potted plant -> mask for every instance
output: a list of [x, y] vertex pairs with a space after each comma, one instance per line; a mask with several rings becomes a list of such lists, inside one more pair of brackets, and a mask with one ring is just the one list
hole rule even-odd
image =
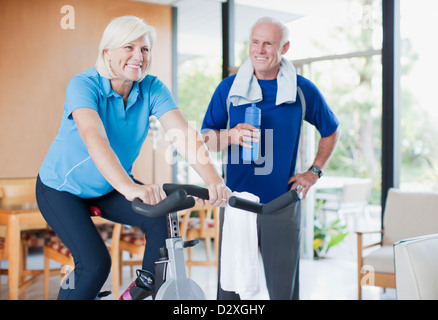
[[341, 243], [348, 233], [346, 230], [346, 225], [342, 224], [339, 219], [329, 223], [321, 222], [315, 218], [314, 229], [314, 240], [313, 242], [314, 258], [318, 259], [323, 257], [326, 255], [330, 248]]

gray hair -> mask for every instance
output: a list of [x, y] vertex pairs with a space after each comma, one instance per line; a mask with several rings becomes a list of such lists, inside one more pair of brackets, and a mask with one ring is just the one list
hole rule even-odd
[[250, 37], [251, 37], [253, 30], [257, 25], [262, 24], [272, 24], [277, 25], [280, 29], [282, 33], [282, 35], [280, 45], [280, 50], [289, 40], [289, 30], [286, 25], [279, 20], [273, 17], [262, 17], [257, 20], [252, 27], [250, 31]]
[[[122, 47], [128, 43], [137, 39], [143, 36], [148, 36], [150, 41], [151, 46], [150, 50], [152, 51], [153, 45], [156, 38], [156, 29], [152, 26], [148, 25], [145, 20], [134, 16], [123, 16], [114, 19], [109, 23], [104, 32], [100, 43], [98, 57], [95, 66], [99, 74], [104, 77], [110, 79], [117, 78], [112, 71], [108, 61], [104, 58], [104, 50], [109, 49], [113, 49]], [[147, 74], [151, 66], [152, 56], [152, 52], [146, 69], [138, 81], [141, 81]]]

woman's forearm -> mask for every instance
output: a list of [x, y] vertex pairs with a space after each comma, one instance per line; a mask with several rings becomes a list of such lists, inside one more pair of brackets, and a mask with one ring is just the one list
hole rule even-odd
[[194, 169], [204, 181], [209, 191], [209, 203], [214, 206], [225, 206], [231, 194], [231, 190], [225, 185], [223, 180], [214, 167], [207, 148], [200, 134], [186, 122], [179, 110], [175, 109], [167, 112], [163, 115], [159, 119], [166, 133], [171, 140], [174, 147]]
[[128, 190], [133, 187], [135, 183], [131, 179], [122, 166], [118, 158], [110, 146], [106, 133], [98, 115], [93, 109], [78, 109], [73, 112], [73, 116], [81, 136], [88, 150], [89, 154], [99, 171], [112, 186], [118, 191], [123, 194], [127, 194]]
[[230, 139], [230, 134], [229, 130], [214, 130], [212, 129], [202, 134], [205, 143], [207, 147], [210, 151], [217, 152], [221, 151], [229, 146], [231, 142]]
[[213, 163], [207, 148], [200, 134], [185, 121], [179, 110], [171, 110], [165, 114], [160, 118], [160, 122], [165, 130], [168, 137], [172, 142], [172, 145], [176, 150], [193, 168], [197, 172], [207, 185], [214, 182], [222, 182], [222, 179], [214, 168]]

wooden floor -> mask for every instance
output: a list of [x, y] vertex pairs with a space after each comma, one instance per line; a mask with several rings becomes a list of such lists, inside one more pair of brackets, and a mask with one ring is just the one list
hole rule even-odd
[[[318, 260], [301, 259], [300, 268], [300, 299], [305, 300], [357, 300], [357, 290], [356, 237], [354, 233], [350, 233], [342, 244], [332, 249], [326, 258]], [[192, 277], [203, 289], [208, 299], [215, 300], [217, 289], [217, 272], [215, 267], [192, 267]], [[395, 289], [387, 289], [385, 293], [380, 287], [363, 287], [363, 300], [396, 300]], [[24, 300], [43, 300], [43, 282], [39, 281], [29, 288], [24, 296]], [[38, 269], [43, 267], [42, 251], [34, 250], [29, 256], [29, 265], [33, 268]], [[50, 281], [50, 299], [56, 299], [61, 277], [53, 277]], [[0, 300], [8, 300], [8, 276], [1, 276], [1, 283]], [[123, 283], [121, 287], [121, 293], [132, 281], [129, 268], [125, 267], [123, 271]], [[200, 242], [195, 248], [195, 259], [205, 259], [204, 243]], [[267, 290], [263, 287], [259, 299], [268, 299]], [[111, 290], [111, 283], [110, 278], [102, 290]], [[8, 261], [2, 261], [2, 266], [6, 266]], [[114, 299], [111, 294], [105, 299]]]

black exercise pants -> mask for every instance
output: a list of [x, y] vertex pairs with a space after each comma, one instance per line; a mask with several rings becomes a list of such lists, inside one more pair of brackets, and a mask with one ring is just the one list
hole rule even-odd
[[99, 207], [102, 213], [102, 217], [113, 222], [139, 227], [145, 234], [146, 240], [146, 246], [142, 268], [154, 273], [154, 263], [160, 257], [159, 248], [165, 245], [165, 240], [167, 236], [167, 230], [165, 216], [157, 218], [148, 218], [134, 212], [131, 207], [131, 202], [115, 190], [99, 198], [84, 199], [63, 191], [59, 191], [44, 185], [38, 176], [36, 187], [36, 195], [39, 208], [46, 221], [72, 253], [75, 265], [73, 277], [75, 285], [61, 286], [57, 299], [86, 300], [95, 299], [105, 282], [109, 274], [111, 266], [111, 259], [107, 248], [90, 217], [89, 206], [93, 205]]
[[[265, 272], [266, 283], [269, 294], [271, 300], [299, 300], [299, 275], [300, 241], [301, 201], [298, 201], [282, 210], [273, 214], [267, 215], [257, 215], [258, 240]], [[221, 289], [219, 280], [218, 283], [218, 300], [239, 300], [239, 295], [233, 292], [228, 292]], [[223, 218], [223, 210], [221, 210], [220, 241], [222, 236]], [[220, 280], [220, 262], [219, 264], [219, 278]]]

